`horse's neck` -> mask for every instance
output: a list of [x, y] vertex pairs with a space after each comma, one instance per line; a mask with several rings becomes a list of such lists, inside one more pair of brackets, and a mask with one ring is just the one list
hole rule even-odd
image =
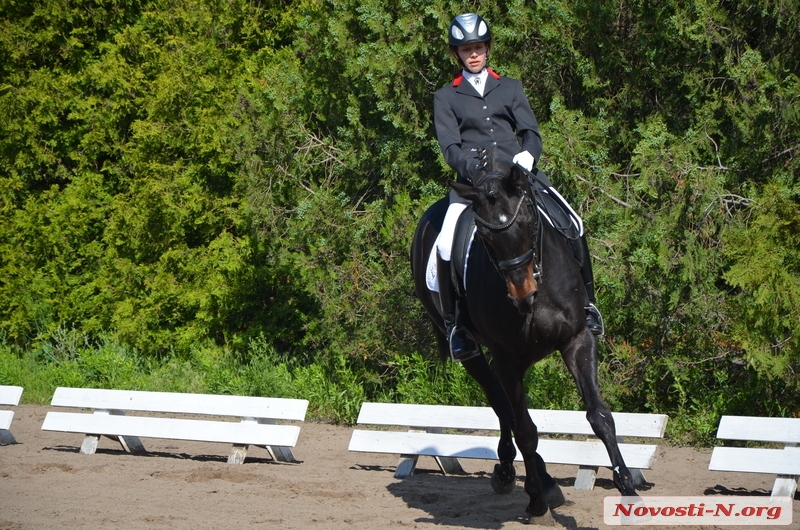
[[564, 289], [564, 284], [571, 285], [573, 281], [581, 285], [580, 269], [574, 255], [572, 248], [563, 235], [559, 232], [545, 220], [541, 220], [542, 224], [541, 235], [540, 256], [542, 277], [541, 281], [543, 285], [552, 282], [558, 283], [558, 290]]

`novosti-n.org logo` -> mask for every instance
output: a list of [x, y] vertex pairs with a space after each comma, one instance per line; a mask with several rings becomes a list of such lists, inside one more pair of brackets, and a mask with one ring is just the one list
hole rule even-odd
[[725, 496], [703, 497], [671, 496], [623, 497], [604, 497], [604, 523], [608, 525], [654, 526], [661, 525], [694, 525], [787, 526], [792, 524], [793, 516], [792, 497], [747, 497]]

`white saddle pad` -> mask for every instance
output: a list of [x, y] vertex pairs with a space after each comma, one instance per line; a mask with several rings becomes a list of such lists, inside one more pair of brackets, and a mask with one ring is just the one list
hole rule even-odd
[[[426, 270], [426, 284], [429, 290], [435, 292], [439, 292], [437, 269], [436, 249], [434, 248], [429, 257]], [[464, 268], [464, 289], [466, 289], [466, 271], [469, 254], [477, 229], [473, 227], [466, 253]]]
[[426, 284], [429, 290], [435, 292], [439, 292], [437, 275], [436, 252], [435, 247], [430, 254], [426, 270]]

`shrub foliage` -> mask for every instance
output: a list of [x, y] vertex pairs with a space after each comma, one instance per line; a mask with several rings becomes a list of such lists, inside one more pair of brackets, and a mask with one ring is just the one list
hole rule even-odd
[[[435, 366], [431, 330], [413, 293], [407, 253], [416, 221], [427, 206], [444, 194], [451, 174], [441, 158], [432, 131], [432, 93], [456, 71], [443, 38], [452, 15], [479, 8], [470, 2], [343, 0], [0, 0], [0, 332], [3, 342], [0, 383], [16, 381], [29, 363], [55, 374], [51, 382], [164, 387], [175, 376], [183, 389], [260, 393], [315, 393], [319, 414], [349, 422], [360, 399], [423, 399], [470, 403], [479, 398], [459, 371]], [[796, 37], [800, 7], [798, 0], [586, 2], [512, 0], [481, 8], [496, 36], [489, 63], [498, 73], [521, 78], [541, 125], [546, 150], [540, 165], [585, 219], [608, 333], [601, 348], [603, 389], [615, 409], [672, 413], [674, 435], [702, 442], [721, 413], [798, 414], [800, 354], [800, 42]], [[531, 371], [531, 405], [579, 406], [575, 391], [556, 362]]]

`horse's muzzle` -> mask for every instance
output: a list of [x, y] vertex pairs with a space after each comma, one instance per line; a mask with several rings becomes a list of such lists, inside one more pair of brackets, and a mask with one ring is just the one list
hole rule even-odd
[[534, 265], [532, 259], [522, 267], [507, 273], [506, 280], [508, 292], [508, 297], [521, 314], [528, 314], [534, 312], [534, 307], [538, 294], [538, 284], [534, 271]]

